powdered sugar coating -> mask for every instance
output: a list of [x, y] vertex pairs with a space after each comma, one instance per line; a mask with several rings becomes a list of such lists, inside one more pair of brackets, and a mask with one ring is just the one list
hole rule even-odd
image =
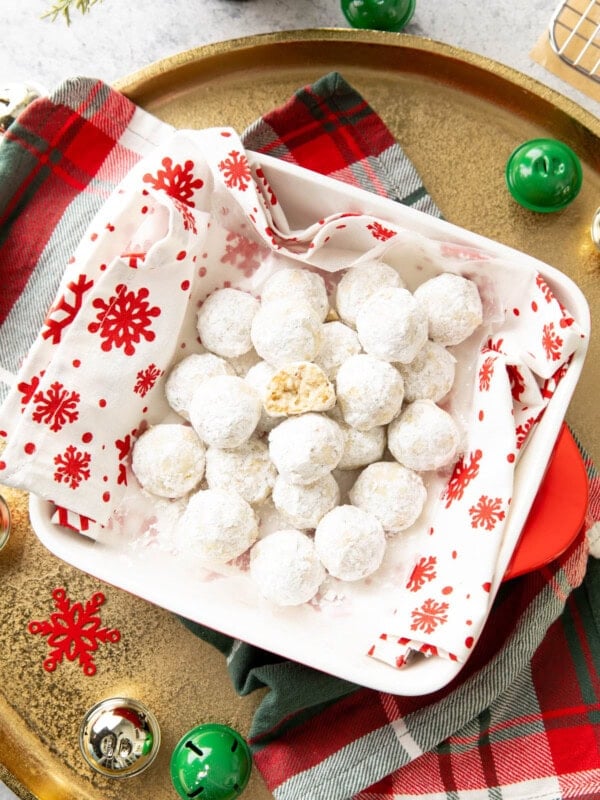
[[347, 470], [359, 468], [380, 460], [384, 453], [386, 442], [386, 429], [382, 426], [378, 426], [365, 431], [358, 430], [344, 422], [339, 422], [340, 428], [344, 437], [344, 446], [343, 453], [337, 468]]
[[203, 381], [218, 375], [230, 375], [234, 372], [227, 361], [211, 353], [198, 354], [194, 353], [185, 358], [173, 367], [169, 373], [165, 386], [165, 394], [170, 407], [187, 420], [189, 420], [189, 405], [194, 392]]
[[428, 329], [427, 317], [423, 309], [407, 289], [394, 287], [387, 287], [374, 292], [361, 306], [357, 314], [356, 323], [357, 334], [363, 349], [368, 353], [388, 362], [410, 363], [427, 341]]
[[442, 273], [420, 285], [414, 292], [415, 298], [425, 311], [428, 318], [428, 330], [429, 338], [445, 346], [456, 345], [470, 336], [481, 323], [483, 318], [482, 305], [477, 286], [473, 281], [451, 273]]
[[313, 483], [334, 469], [342, 456], [344, 442], [342, 433], [337, 423], [325, 416], [315, 413], [308, 413], [297, 417], [291, 417], [285, 420], [269, 434], [269, 448], [270, 456], [278, 471], [287, 480], [294, 483], [307, 484]]
[[321, 367], [330, 380], [335, 380], [339, 368], [344, 361], [351, 356], [361, 352], [361, 344], [355, 331], [343, 323], [336, 320], [323, 325], [322, 332], [321, 346], [314, 362]]
[[286, 529], [276, 531], [257, 542], [251, 550], [250, 575], [262, 596], [274, 604], [281, 606], [294, 606], [310, 601], [317, 592], [326, 575], [325, 570], [316, 554], [313, 542], [307, 535], [295, 529]]
[[262, 404], [259, 394], [243, 379], [236, 376], [216, 376], [205, 381], [195, 392], [189, 407], [190, 421], [198, 436], [208, 445], [221, 448], [233, 448], [239, 446], [248, 440], [253, 433], [260, 418]]
[[254, 318], [251, 330], [252, 342], [258, 354], [267, 362], [278, 367], [295, 361], [312, 361], [319, 349], [321, 342], [321, 320], [311, 305], [304, 302], [295, 302], [285, 300], [273, 301], [262, 306]]
[[228, 358], [227, 362], [232, 370], [232, 373], [240, 377], [245, 377], [251, 368], [261, 361], [260, 357], [253, 348], [247, 352], [240, 356]]
[[363, 303], [375, 292], [385, 287], [404, 287], [404, 283], [397, 271], [390, 266], [380, 261], [373, 260], [351, 268], [344, 274], [339, 283], [336, 292], [336, 307], [339, 315], [343, 322], [352, 327], [356, 326], [357, 315]]
[[261, 413], [256, 430], [259, 432], [268, 432], [274, 428], [282, 419], [273, 417], [267, 413], [264, 407], [269, 383], [276, 371], [275, 367], [263, 360], [261, 360], [249, 369], [245, 377], [248, 384], [256, 390], [260, 397], [261, 401]]
[[404, 395], [403, 380], [398, 370], [389, 363], [368, 354], [357, 354], [347, 359], [338, 371], [336, 382], [337, 399], [345, 422], [359, 430], [366, 431], [372, 428], [388, 424], [400, 411]]
[[399, 417], [388, 426], [388, 447], [393, 456], [402, 464], [416, 471], [425, 471], [438, 469], [454, 461], [460, 444], [460, 434], [453, 417], [430, 400], [418, 400], [406, 406]]
[[320, 521], [315, 532], [315, 547], [318, 557], [329, 573], [340, 580], [349, 581], [361, 580], [376, 571], [382, 563], [386, 547], [386, 538], [382, 524], [375, 516], [353, 505], [341, 505], [331, 510]]
[[335, 478], [329, 473], [313, 483], [306, 485], [291, 483], [281, 476], [277, 477], [273, 489], [273, 501], [276, 508], [286, 519], [290, 524], [299, 529], [311, 529], [315, 528], [323, 516], [340, 502], [340, 490]]
[[132, 453], [132, 469], [140, 485], [151, 494], [172, 499], [182, 497], [196, 488], [204, 476], [205, 464], [205, 448], [192, 428], [186, 425], [165, 423], [153, 426], [146, 430], [135, 442]]
[[427, 494], [425, 486], [420, 476], [412, 470], [396, 462], [379, 461], [366, 467], [361, 473], [349, 493], [349, 497], [352, 504], [374, 515], [380, 522], [387, 533], [396, 534], [410, 527], [419, 517], [423, 509]]
[[261, 299], [263, 304], [286, 299], [293, 303], [300, 301], [308, 304], [313, 308], [321, 321], [326, 318], [329, 308], [329, 304], [325, 282], [321, 276], [307, 269], [299, 268], [284, 268], [274, 273], [265, 283], [261, 293]]
[[270, 495], [277, 476], [276, 470], [270, 459], [267, 444], [256, 438], [252, 438], [235, 449], [226, 450], [213, 447], [209, 447], [206, 453], [206, 477], [209, 488], [213, 489], [217, 488], [236, 492], [250, 504], [255, 504], [263, 501]]
[[252, 321], [260, 307], [259, 301], [246, 292], [231, 287], [217, 290], [206, 298], [197, 315], [197, 329], [203, 344], [207, 349], [218, 355], [226, 357], [236, 357], [247, 353], [252, 347], [252, 342], [250, 336]]
[[178, 545], [185, 555], [190, 555], [204, 562], [225, 563], [241, 555], [255, 542], [258, 536], [258, 525], [256, 516], [250, 505], [235, 492], [218, 489], [207, 489], [199, 491], [191, 496], [181, 518], [177, 533]]
[[429, 399], [436, 403], [443, 399], [451, 389], [454, 384], [456, 359], [446, 348], [435, 342], [428, 340], [410, 364], [396, 364], [404, 381], [405, 401], [410, 402], [422, 399]]

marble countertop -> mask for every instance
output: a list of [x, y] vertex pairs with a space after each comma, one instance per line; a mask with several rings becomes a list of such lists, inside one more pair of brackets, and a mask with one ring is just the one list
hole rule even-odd
[[[339, 0], [184, 0], [101, 0], [85, 15], [73, 11], [70, 28], [61, 17], [55, 21], [40, 18], [53, 0], [22, 0], [17, 4], [3, 3], [0, 12], [1, 47], [0, 52], [0, 86], [15, 82], [32, 82], [49, 89], [65, 78], [81, 74], [111, 82], [159, 59], [196, 46], [254, 34], [285, 30], [329, 27], [348, 28]], [[557, 0], [531, 0], [519, 4], [509, 0], [454, 0], [450, 2], [435, 0], [417, 0], [415, 13], [405, 32], [461, 47], [511, 66], [563, 94], [596, 115], [600, 112], [600, 104], [573, 88], [532, 60], [528, 53], [548, 26]]]
[[[111, 82], [162, 58], [196, 46], [255, 34], [286, 30], [348, 26], [338, 0], [182, 0], [102, 0], [84, 17], [75, 11], [69, 28], [61, 18], [53, 22], [40, 16], [51, 5], [51, 0], [23, 0], [19, 3], [1, 3], [0, 87], [15, 82], [35, 83], [49, 90], [65, 78], [82, 74]], [[436, 0], [417, 0], [415, 15], [405, 32], [461, 47], [517, 69], [571, 99], [593, 114], [600, 113], [599, 104], [550, 73], [530, 58], [531, 49], [547, 28], [557, 4], [556, 0], [530, 0], [526, 3], [516, 3], [512, 0], [453, 0], [447, 3]], [[15, 796], [0, 782], [0, 800]]]

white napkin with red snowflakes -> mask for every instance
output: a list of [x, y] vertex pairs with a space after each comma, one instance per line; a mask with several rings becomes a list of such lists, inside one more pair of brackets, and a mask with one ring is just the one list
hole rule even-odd
[[402, 667], [412, 649], [464, 661], [480, 629], [489, 605], [489, 593], [513, 490], [515, 467], [521, 452], [572, 357], [583, 344], [584, 333], [533, 268], [529, 270], [483, 252], [437, 242], [369, 214], [343, 210], [293, 230], [255, 155], [245, 151], [236, 133], [227, 127], [194, 132], [178, 131], [155, 154], [138, 163], [97, 215], [70, 261], [56, 299], [0, 413], [7, 440], [1, 471], [3, 483], [23, 488], [57, 504], [58, 519], [80, 529], [107, 523], [127, 491], [129, 453], [136, 436], [147, 425], [164, 420], [168, 412], [162, 387], [171, 362], [197, 347], [195, 320], [198, 305], [214, 288], [233, 285], [256, 294], [272, 271], [291, 262], [322, 271], [332, 289], [343, 269], [366, 258], [381, 257], [400, 268], [410, 289], [440, 271], [455, 271], [477, 281], [484, 306], [484, 326], [456, 351], [459, 367], [455, 390], [448, 400], [448, 409], [464, 418], [467, 434], [465, 451], [432, 507], [426, 530], [417, 542], [412, 569], [398, 590], [393, 616], [374, 620], [372, 656]]

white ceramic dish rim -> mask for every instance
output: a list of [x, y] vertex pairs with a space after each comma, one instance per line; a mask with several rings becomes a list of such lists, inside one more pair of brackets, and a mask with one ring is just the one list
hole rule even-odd
[[[192, 583], [186, 566], [172, 561], [166, 569], [165, 553], [157, 552], [138, 565], [130, 556], [116, 560], [114, 549], [51, 523], [53, 508], [46, 500], [30, 495], [30, 515], [33, 529], [40, 540], [54, 555], [82, 571], [177, 614], [241, 640], [360, 685], [398, 695], [422, 695], [442, 689], [459, 673], [463, 665], [439, 658], [416, 659], [403, 669], [397, 670], [364, 654], [365, 649], [353, 654], [337, 644], [341, 632], [316, 623], [314, 614], [308, 627], [303, 609], [273, 609], [272, 614], [240, 600], [235, 591], [235, 579], [207, 583], [197, 580]], [[394, 222], [432, 239], [483, 250], [495, 257], [510, 258], [539, 271], [561, 301], [573, 315], [586, 337], [586, 344], [575, 355], [566, 376], [560, 383], [517, 466], [517, 476], [511, 510], [490, 596], [495, 597], [542, 479], [583, 365], [590, 328], [589, 308], [583, 294], [573, 281], [558, 270], [522, 252], [411, 208], [268, 156], [250, 154], [256, 166], [261, 166], [285, 209], [287, 197], [310, 197], [306, 211], [315, 219], [341, 210], [360, 210], [386, 221]]]

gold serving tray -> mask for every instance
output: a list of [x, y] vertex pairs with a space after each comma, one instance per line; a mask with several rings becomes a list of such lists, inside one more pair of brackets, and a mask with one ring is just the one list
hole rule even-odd
[[[199, 128], [227, 124], [241, 131], [258, 116], [287, 99], [298, 88], [333, 70], [339, 71], [382, 116], [419, 171], [447, 220], [522, 250], [564, 271], [581, 287], [590, 302], [593, 328], [600, 312], [600, 257], [589, 237], [590, 222], [600, 201], [600, 121], [556, 92], [504, 66], [440, 43], [405, 35], [343, 29], [290, 32], [255, 36], [194, 49], [153, 64], [115, 85], [143, 108], [177, 127]], [[169, 780], [169, 757], [181, 734], [198, 723], [213, 721], [228, 723], [245, 735], [263, 691], [241, 699], [232, 690], [222, 656], [189, 633], [172, 615], [142, 600], [100, 582], [59, 561], [42, 546], [30, 529], [25, 493], [0, 487], [12, 510], [14, 527], [10, 542], [0, 554], [0, 775], [20, 797], [47, 800], [168, 800], [176, 797]], [[89, 770], [78, 750], [78, 732], [85, 711], [102, 698], [124, 694], [144, 702], [159, 719], [163, 740], [158, 758], [146, 772], [125, 780], [106, 779]], [[546, 215], [530, 213], [513, 202], [504, 185], [504, 166], [513, 147], [538, 135], [564, 140], [581, 156], [585, 184], [578, 198], [563, 212]], [[63, 662], [50, 674], [41, 667], [47, 652], [46, 640], [26, 632], [29, 620], [46, 618], [53, 610], [51, 591], [62, 585], [74, 601], [85, 601], [96, 591], [104, 591], [107, 600], [100, 610], [103, 625], [120, 629], [120, 643], [101, 646], [95, 654], [97, 673], [86, 678], [77, 663]], [[592, 340], [583, 375], [567, 417], [597, 464], [600, 460], [600, 437], [595, 393], [600, 355], [598, 340]], [[252, 800], [272, 798], [255, 769], [245, 796]]]

